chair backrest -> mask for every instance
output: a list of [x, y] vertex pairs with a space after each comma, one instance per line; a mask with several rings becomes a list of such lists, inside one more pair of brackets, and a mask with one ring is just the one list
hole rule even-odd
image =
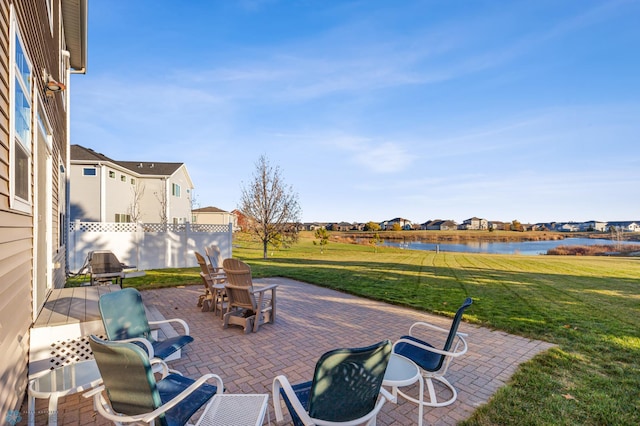
[[218, 246], [214, 244], [205, 247], [205, 253], [208, 259], [210, 264], [214, 269], [218, 269], [222, 268], [221, 261], [221, 254], [220, 250]]
[[88, 261], [92, 274], [100, 274], [119, 273], [123, 271], [123, 267], [122, 264], [112, 252], [107, 250], [98, 250], [90, 252]]
[[228, 258], [223, 261], [223, 268], [226, 274], [229, 283], [233, 285], [240, 286], [252, 287], [252, 276], [250, 266], [243, 262], [237, 259], [233, 258]]
[[311, 417], [328, 421], [345, 422], [362, 417], [374, 409], [377, 401], [384, 376], [390, 357], [392, 346], [389, 339], [368, 347], [347, 349], [338, 349], [330, 351], [321, 356], [316, 365], [309, 397], [309, 407], [308, 412]]
[[142, 337], [147, 339], [151, 339], [151, 335], [150, 328], [139, 291], [133, 288], [126, 288], [118, 291], [103, 294], [99, 300], [99, 308], [104, 327], [109, 340], [120, 340], [138, 337]]
[[[88, 339], [105, 387], [110, 404], [114, 411], [127, 415], [137, 415], [151, 412], [162, 404], [152, 369], [146, 352], [135, 344], [101, 340], [92, 334]], [[163, 424], [165, 419], [162, 415], [158, 420]]]
[[258, 307], [256, 302], [255, 297], [251, 291], [251, 287], [243, 286], [239, 286], [227, 283], [225, 286], [225, 290], [228, 297], [230, 306], [235, 307], [257, 311], [259, 307]]
[[457, 330], [461, 320], [463, 316], [464, 311], [472, 304], [472, 300], [469, 296], [458, 309], [454, 317], [447, 339], [443, 348], [446, 351], [450, 351], [456, 336]]
[[207, 274], [211, 273], [211, 272], [204, 257], [200, 253], [196, 251], [194, 253], [197, 260], [198, 265], [200, 266], [201, 270], [202, 273]]

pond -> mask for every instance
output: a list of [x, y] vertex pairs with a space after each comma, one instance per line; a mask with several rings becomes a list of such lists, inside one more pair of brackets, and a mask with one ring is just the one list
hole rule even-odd
[[[385, 240], [382, 244], [383, 246], [396, 247], [414, 250], [422, 250], [447, 252], [466, 252], [475, 253], [508, 254], [535, 255], [546, 254], [548, 250], [562, 245], [566, 246], [575, 245], [611, 245], [615, 243], [611, 240], [607, 239], [573, 238], [567, 238], [563, 240], [532, 241], [510, 242], [474, 241], [462, 243], [439, 243], [412, 241], [413, 242], [401, 242]], [[620, 244], [638, 244], [638, 241], [624, 241]]]

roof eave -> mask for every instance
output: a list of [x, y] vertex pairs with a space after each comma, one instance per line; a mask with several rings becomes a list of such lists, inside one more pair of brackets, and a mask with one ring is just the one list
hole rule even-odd
[[62, 0], [61, 4], [66, 46], [70, 54], [70, 65], [74, 72], [85, 74], [87, 65], [87, 53], [88, 49], [87, 45], [88, 9], [88, 0]]

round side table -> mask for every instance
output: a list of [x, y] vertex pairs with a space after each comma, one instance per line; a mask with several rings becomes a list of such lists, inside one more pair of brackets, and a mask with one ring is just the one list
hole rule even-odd
[[[419, 367], [414, 362], [403, 356], [392, 353], [387, 367], [383, 381], [383, 386], [388, 386], [392, 387], [392, 394], [395, 399], [394, 403], [397, 403], [398, 387], [407, 386], [419, 381], [419, 389], [420, 401], [423, 397], [424, 385]], [[423, 418], [423, 405], [418, 403], [418, 425], [422, 426]]]

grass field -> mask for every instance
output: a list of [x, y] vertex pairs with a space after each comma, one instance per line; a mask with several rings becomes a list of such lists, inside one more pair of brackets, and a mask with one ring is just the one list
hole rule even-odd
[[[255, 243], [238, 241], [233, 255], [250, 263], [255, 277], [281, 276], [325, 286], [358, 295], [439, 314], [451, 316], [466, 296], [473, 297], [474, 303], [464, 316], [466, 321], [557, 344], [557, 348], [540, 355], [521, 367], [508, 385], [501, 389], [487, 405], [479, 408], [465, 425], [555, 424], [574, 425], [640, 425], [640, 258], [547, 256], [521, 256], [415, 251], [336, 243], [332, 242], [321, 251], [310, 238], [302, 238], [297, 246], [273, 252], [268, 260], [262, 259], [262, 249]], [[194, 283], [199, 283], [198, 269], [148, 271], [147, 276], [126, 280], [125, 284], [141, 288]]]

